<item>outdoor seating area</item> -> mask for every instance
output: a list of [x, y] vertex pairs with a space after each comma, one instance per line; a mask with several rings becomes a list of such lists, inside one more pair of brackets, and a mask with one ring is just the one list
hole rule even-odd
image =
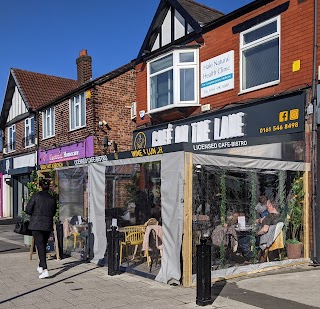
[[154, 218], [150, 218], [142, 225], [130, 226], [126, 226], [120, 229], [121, 233], [123, 236], [120, 242], [120, 257], [119, 262], [121, 266], [125, 260], [128, 266], [132, 263], [136, 263], [137, 254], [139, 254], [139, 259], [138, 263], [147, 263], [149, 272], [151, 272], [153, 264], [160, 264], [161, 260], [162, 252], [162, 236], [163, 238], [162, 228], [158, 221]]

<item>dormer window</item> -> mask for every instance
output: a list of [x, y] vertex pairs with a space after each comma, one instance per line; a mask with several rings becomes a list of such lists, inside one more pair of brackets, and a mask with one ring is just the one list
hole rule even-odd
[[84, 93], [81, 94], [76, 96], [70, 99], [70, 130], [73, 130], [81, 128], [85, 126], [86, 124], [86, 104], [85, 97]]
[[34, 145], [35, 141], [34, 128], [34, 117], [30, 117], [32, 118], [27, 118], [25, 121], [25, 147], [35, 146]]
[[188, 49], [179, 49], [150, 61], [148, 65], [148, 112], [152, 113], [175, 107], [191, 106], [198, 105], [198, 90], [199, 86], [198, 79], [198, 50]]

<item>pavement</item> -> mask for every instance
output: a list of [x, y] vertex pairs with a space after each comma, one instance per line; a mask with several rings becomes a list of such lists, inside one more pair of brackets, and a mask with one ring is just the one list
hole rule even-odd
[[[187, 288], [160, 283], [150, 279], [128, 273], [124, 273], [114, 276], [109, 276], [107, 267], [99, 267], [92, 263], [83, 262], [71, 257], [60, 260], [48, 259], [48, 265], [50, 277], [45, 279], [38, 279], [36, 256], [29, 260], [29, 249], [23, 244], [23, 236], [13, 233], [13, 224], [6, 224], [1, 219], [0, 228], [0, 308], [46, 309], [63, 308], [83, 309], [94, 308], [139, 308], [143, 309], [200, 308], [196, 304], [196, 288]], [[281, 308], [304, 309], [320, 308], [320, 268], [307, 265], [295, 266], [218, 282], [212, 285], [211, 295], [214, 303], [205, 308], [220, 308], [227, 309], [231, 308], [244, 309], [264, 308], [269, 309]]]

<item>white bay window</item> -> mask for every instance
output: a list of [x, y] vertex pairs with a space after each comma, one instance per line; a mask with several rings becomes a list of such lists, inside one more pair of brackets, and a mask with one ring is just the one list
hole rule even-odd
[[198, 86], [198, 50], [186, 49], [188, 50], [176, 50], [169, 54], [160, 57], [148, 63], [148, 110], [150, 113], [176, 107], [180, 107], [194, 105], [198, 105]]

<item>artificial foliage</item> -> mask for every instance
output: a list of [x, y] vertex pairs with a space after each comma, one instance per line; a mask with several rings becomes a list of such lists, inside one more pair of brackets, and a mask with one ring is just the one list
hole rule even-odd
[[[222, 226], [224, 226], [226, 223], [226, 207], [227, 203], [226, 180], [226, 173], [223, 169], [222, 175], [221, 173], [220, 184], [221, 199], [220, 210], [220, 221]], [[223, 242], [220, 246], [220, 257], [222, 264], [224, 264], [226, 255], [224, 243]]]
[[286, 205], [286, 171], [281, 170], [280, 172], [279, 170], [279, 184], [278, 191], [279, 199], [280, 213], [284, 215], [287, 212], [285, 211]]
[[[257, 197], [258, 177], [258, 175], [256, 171], [251, 171], [250, 175], [251, 185], [250, 191], [251, 195], [250, 208], [250, 221], [253, 225], [256, 221], [256, 213]], [[256, 230], [252, 229], [252, 236], [250, 240], [251, 240], [251, 248], [253, 248], [253, 254], [254, 262], [258, 261], [257, 260], [257, 250], [255, 244], [255, 234]]]

